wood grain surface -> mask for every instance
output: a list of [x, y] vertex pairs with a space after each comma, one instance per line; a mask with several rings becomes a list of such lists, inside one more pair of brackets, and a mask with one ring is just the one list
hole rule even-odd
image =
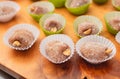
[[[88, 63], [78, 56], [75, 51], [75, 53], [73, 57], [67, 62], [63, 64], [59, 64], [57, 65], [50, 62], [40, 54], [39, 49], [39, 45], [43, 38], [44, 39], [46, 37], [42, 30], [41, 29], [38, 23], [30, 17], [26, 10], [27, 6], [34, 2], [30, 0], [12, 0], [18, 3], [21, 7], [21, 9], [17, 14], [15, 18], [14, 18], [10, 21], [6, 23], [0, 23], [0, 64], [13, 71], [28, 79], [120, 79], [120, 44], [119, 44], [115, 41], [115, 37], [112, 35], [107, 31], [104, 19], [104, 15], [108, 12], [113, 11], [115, 11], [111, 3], [111, 0], [107, 0], [109, 1], [105, 4], [103, 5], [98, 5], [94, 3], [91, 4], [88, 11], [85, 15], [92, 15], [97, 17], [102, 21], [103, 25], [103, 29], [101, 34], [100, 35], [105, 37], [111, 40], [115, 45], [117, 49], [117, 52], [114, 58], [111, 60], [107, 62], [97, 65], [93, 65]], [[32, 47], [32, 48], [26, 51], [16, 51], [10, 48], [3, 43], [3, 37], [5, 33], [9, 28], [13, 26], [14, 25], [19, 24], [22, 23], [27, 23], [35, 25], [40, 31], [40, 35], [37, 41], [36, 42]], [[63, 32], [63, 34], [66, 34], [70, 36], [74, 42], [75, 44], [79, 39], [74, 32], [73, 26], [73, 22], [77, 16], [75, 16], [69, 13], [66, 8], [59, 8], [54, 10], [56, 11], [54, 12], [62, 14], [65, 17], [67, 21], [66, 26]]]

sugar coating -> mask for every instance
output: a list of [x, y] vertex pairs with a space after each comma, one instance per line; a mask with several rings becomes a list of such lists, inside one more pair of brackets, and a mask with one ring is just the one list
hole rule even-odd
[[[12, 36], [11, 34], [11, 36], [8, 41], [10, 42], [8, 43], [14, 47], [21, 48], [26, 48], [27, 47], [33, 42], [34, 38], [33, 34], [29, 31], [24, 29], [18, 29], [20, 30], [16, 30], [13, 34]], [[16, 40], [17, 41], [20, 43], [20, 47], [19, 45], [18, 47], [13, 45], [13, 44]]]
[[62, 28], [62, 24], [57, 20], [55, 20], [57, 19], [53, 17], [49, 17], [45, 20], [44, 25], [44, 27], [46, 30], [51, 31], [52, 28], [57, 28], [55, 29], [60, 30]]
[[91, 29], [91, 31], [88, 35], [91, 35], [96, 34], [100, 31], [99, 30], [98, 26], [93, 23], [89, 22], [82, 22], [84, 23], [80, 23], [78, 26], [78, 30], [77, 30], [79, 35], [82, 36], [88, 36], [85, 34], [84, 33], [85, 31], [89, 29]]
[[50, 59], [56, 62], [60, 62], [65, 60], [65, 59], [69, 57], [63, 54], [63, 52], [67, 49], [69, 49], [69, 46], [66, 44], [60, 41], [52, 41], [47, 44], [45, 49], [46, 53]]
[[98, 60], [96, 61], [101, 61], [109, 57], [109, 56], [110, 55], [106, 54], [106, 50], [109, 48], [103, 44], [102, 44], [98, 42], [87, 42], [85, 43], [81, 46], [80, 51], [81, 52], [83, 56], [90, 60], [94, 61]]
[[0, 15], [6, 15], [11, 13], [15, 11], [15, 9], [9, 6], [4, 6], [0, 7]]
[[109, 23], [115, 30], [120, 31], [120, 17], [117, 17], [113, 18], [113, 19], [109, 21]]
[[48, 12], [47, 8], [39, 6], [32, 6], [30, 12], [31, 10], [31, 13], [39, 15], [40, 14], [44, 14]]

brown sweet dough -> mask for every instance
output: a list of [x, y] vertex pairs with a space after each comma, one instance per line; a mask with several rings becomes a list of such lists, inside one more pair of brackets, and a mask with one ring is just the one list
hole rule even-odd
[[73, 8], [78, 7], [87, 3], [88, 3], [89, 0], [72, 0], [70, 4], [70, 7], [75, 7]]
[[61, 29], [62, 25], [58, 22], [55, 20], [50, 20], [46, 21], [46, 22], [44, 26], [45, 29], [52, 32], [55, 32]]
[[70, 49], [68, 45], [60, 41], [52, 41], [47, 44], [45, 49], [46, 53], [50, 59], [56, 62], [60, 62], [64, 60], [69, 57], [71, 53], [70, 54]]
[[8, 43], [14, 47], [21, 48], [26, 48], [27, 47], [33, 42], [34, 38], [33, 34], [29, 31], [28, 30], [20, 29], [18, 31], [17, 29], [9, 39], [8, 41], [10, 42]]
[[114, 18], [113, 19], [109, 21], [109, 23], [115, 30], [120, 31], [120, 18], [116, 17]]
[[48, 12], [47, 8], [38, 6], [32, 6], [30, 10], [31, 12], [31, 13], [39, 15], [40, 14], [44, 14]]
[[84, 57], [85, 57], [90, 60], [97, 61], [95, 60], [100, 61], [101, 61], [109, 57], [111, 52], [112, 52], [112, 49], [111, 49], [104, 45], [100, 43], [96, 42], [87, 42], [85, 43], [81, 46], [80, 51]]
[[1, 7], [0, 8], [0, 15], [6, 15], [11, 13], [15, 11], [15, 9], [11, 7], [7, 6], [3, 6]]
[[84, 23], [80, 23], [78, 26], [78, 33], [80, 36], [84, 36], [96, 34], [99, 32], [99, 27], [98, 29], [97, 25], [94, 24], [89, 22], [82, 22]]

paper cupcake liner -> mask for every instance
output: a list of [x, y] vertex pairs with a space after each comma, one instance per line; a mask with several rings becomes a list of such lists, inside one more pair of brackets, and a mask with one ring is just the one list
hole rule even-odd
[[95, 3], [102, 4], [106, 3], [108, 0], [93, 0]]
[[[58, 64], [63, 63], [67, 61], [73, 56], [74, 52], [74, 44], [71, 38], [66, 35], [62, 34], [57, 34], [55, 35], [51, 35], [45, 38], [41, 43], [39, 48], [42, 55], [46, 58], [53, 63]], [[51, 41], [61, 41], [65, 43], [69, 46], [71, 50], [71, 54], [68, 58], [63, 61], [59, 62], [55, 62], [55, 61], [50, 59], [49, 56], [47, 56], [45, 49], [46, 45]]]
[[76, 36], [83, 37], [79, 35], [77, 31], [78, 31], [78, 26], [79, 24], [87, 21], [88, 22], [90, 22], [98, 26], [99, 30], [99, 31], [96, 35], [101, 33], [102, 29], [103, 26], [101, 21], [96, 17], [87, 15], [82, 15], [84, 16], [79, 16], [79, 17], [75, 19], [74, 23], [74, 27], [75, 33], [78, 35]]
[[56, 8], [64, 7], [65, 3], [66, 0], [47, 0], [53, 3]]
[[106, 25], [109, 32], [112, 34], [113, 34], [115, 35], [119, 32], [113, 28], [109, 23], [109, 21], [116, 17], [120, 17], [120, 12], [114, 11], [112, 12], [107, 13], [105, 16], [104, 15]]
[[11, 7], [15, 9], [15, 11], [9, 14], [5, 15], [0, 15], [0, 22], [7, 22], [11, 20], [17, 13], [20, 9], [20, 7], [16, 2], [12, 1], [3, 1], [1, 2], [0, 3], [0, 7], [2, 7], [6, 6]]
[[92, 0], [88, 0], [90, 1], [88, 3], [78, 7], [74, 8], [70, 7], [69, 4], [70, 4], [72, 0], [66, 0], [65, 5], [65, 6], [68, 10], [69, 12], [75, 15], [81, 15], [87, 12], [87, 11], [89, 7], [92, 2]]
[[[80, 57], [82, 57], [82, 58], [90, 63], [95, 64], [97, 64], [107, 61], [111, 59], [115, 56], [116, 52], [116, 48], [114, 44], [109, 40], [101, 36], [93, 35], [89, 35], [91, 36], [87, 36], [80, 39], [76, 44], [76, 50]], [[97, 60], [93, 61], [83, 56], [81, 52], [80, 53], [80, 49], [85, 42], [96, 42], [106, 45], [107, 47], [112, 49], [113, 50], [108, 58], [104, 59], [105, 60], [99, 61]]]
[[28, 9], [27, 9], [29, 14], [38, 22], [39, 22], [40, 18], [45, 14], [41, 14], [39, 15], [31, 13], [30, 9], [32, 9], [30, 8], [34, 6], [38, 6], [42, 7], [47, 8], [48, 12], [49, 13], [53, 13], [55, 8], [53, 4], [51, 2], [43, 1], [39, 1], [35, 2], [29, 6], [28, 5]]
[[[40, 33], [38, 29], [34, 26], [30, 24], [20, 24], [16, 25], [12, 27], [8, 30], [4, 36], [3, 41], [4, 39], [4, 43], [9, 46], [9, 47], [14, 49], [17, 50], [26, 50], [30, 48], [32, 48], [30, 47], [34, 44], [38, 37]], [[27, 47], [23, 48], [14, 47], [8, 43], [10, 42], [8, 41], [11, 36], [13, 35], [16, 30], [20, 30], [18, 29], [24, 29], [29, 31], [33, 34], [34, 38], [33, 42]]]
[[[45, 33], [47, 34], [45, 35], [57, 34], [62, 32], [65, 26], [66, 22], [65, 18], [61, 15], [59, 14], [53, 13], [55, 14], [46, 14], [41, 18], [39, 23], [44, 32]], [[55, 32], [52, 32], [45, 29], [44, 26], [45, 21], [48, 17], [49, 19], [51, 17], [55, 18], [56, 21], [60, 22], [61, 25], [62, 23], [62, 28]]]
[[115, 2], [115, 0], [112, 0], [112, 3], [113, 7], [117, 9], [118, 10], [120, 10], [120, 6], [117, 6]]
[[115, 39], [120, 45], [120, 32], [118, 32], [115, 37]]

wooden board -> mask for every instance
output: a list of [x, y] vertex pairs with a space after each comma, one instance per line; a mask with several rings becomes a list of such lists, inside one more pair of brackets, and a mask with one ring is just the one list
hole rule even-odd
[[[103, 5], [97, 5], [93, 3], [91, 5], [87, 13], [86, 14], [95, 16], [99, 18], [102, 21], [103, 25], [103, 29], [101, 35], [104, 36], [112, 41], [115, 45], [117, 49], [117, 52], [115, 57], [111, 60], [107, 62], [97, 65], [93, 65], [88, 63], [81, 58], [75, 53], [75, 55], [67, 62], [63, 64], [56, 65], [50, 62], [40, 54], [39, 49], [39, 45], [43, 38], [45, 38], [45, 35], [39, 26], [39, 24], [32, 19], [29, 15], [26, 10], [27, 6], [31, 4], [33, 2], [29, 0], [13, 0], [19, 3], [21, 7], [21, 9], [18, 13], [14, 19], [9, 22], [5, 23], [0, 23], [0, 64], [16, 73], [17, 73], [24, 77], [28, 79], [81, 79], [85, 77], [86, 77], [89, 79], [120, 79], [120, 44], [118, 44], [115, 40], [114, 36], [109, 33], [108, 32], [106, 28], [104, 18], [104, 14], [111, 11], [115, 11], [115, 10], [111, 4], [111, 0], [108, 0], [108, 3], [107, 3]], [[23, 52], [19, 51], [16, 51], [10, 48], [3, 43], [3, 37], [5, 33], [8, 29], [14, 25], [19, 24], [21, 23], [27, 23], [35, 25], [36, 27], [40, 29], [40, 33], [41, 33], [37, 41], [32, 47], [32, 48], [28, 50]], [[69, 13], [66, 8], [58, 8], [60, 9], [55, 9], [55, 12], [61, 14], [66, 18], [67, 22], [66, 26], [63, 32], [63, 33], [69, 35], [73, 40], [75, 44], [79, 39], [74, 32], [73, 27], [73, 22], [77, 16], [75, 16]]]

